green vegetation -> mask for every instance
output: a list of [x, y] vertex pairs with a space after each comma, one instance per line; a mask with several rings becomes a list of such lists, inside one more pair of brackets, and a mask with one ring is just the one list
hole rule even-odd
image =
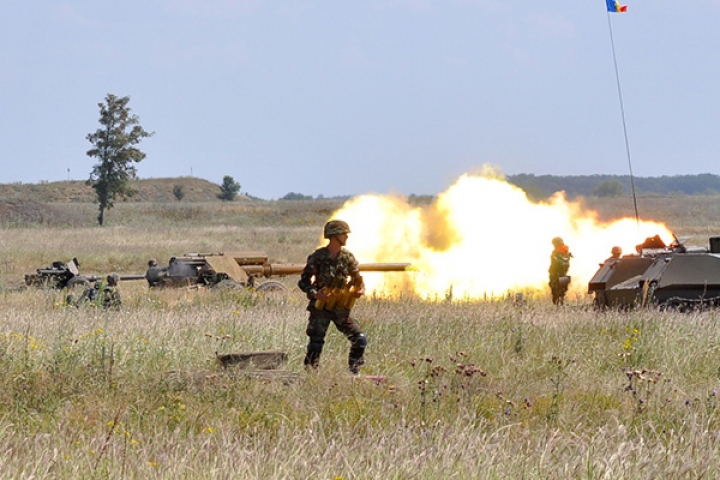
[[624, 187], [622, 183], [618, 180], [606, 180], [596, 186], [593, 190], [593, 195], [599, 197], [616, 197], [621, 195], [624, 191]]
[[95, 190], [99, 211], [97, 219], [100, 226], [104, 223], [104, 211], [112, 208], [117, 197], [123, 198], [132, 197], [135, 192], [130, 186], [130, 180], [136, 179], [136, 169], [133, 163], [139, 163], [147, 156], [135, 146], [144, 138], [150, 137], [152, 133], [146, 132], [139, 124], [139, 118], [135, 115], [131, 115], [128, 105], [130, 97], [117, 97], [109, 93], [105, 99], [105, 103], [99, 103], [101, 128], [95, 132], [87, 135], [87, 139], [94, 147], [86, 152], [88, 156], [96, 158], [100, 162], [94, 165], [87, 183]]
[[[586, 197], [591, 201], [599, 195], [593, 190], [604, 182], [618, 182], [622, 185], [621, 196], [628, 197], [631, 191], [629, 177], [604, 175], [568, 177], [558, 176], [539, 176], [522, 174], [507, 176], [507, 180], [523, 189], [531, 200], [538, 201], [546, 200], [548, 196], [558, 191], [565, 191], [569, 198]], [[182, 189], [184, 202], [205, 202], [219, 200], [218, 195], [219, 185], [206, 180], [194, 177], [179, 177], [175, 178], [152, 178], [130, 180], [129, 185], [135, 193], [132, 198], [126, 198], [125, 202], [173, 202], [178, 200], [174, 193], [177, 186]], [[94, 191], [82, 181], [57, 181], [34, 184], [0, 184], [0, 200], [5, 199], [30, 200], [37, 202], [68, 203], [91, 203], [95, 201]], [[720, 176], [706, 174], [671, 177], [649, 178], [635, 178], [637, 196], [651, 198], [670, 195], [717, 196], [720, 191]], [[433, 200], [433, 195], [422, 195], [410, 194], [408, 198], [411, 204], [426, 204]], [[295, 192], [290, 192], [280, 198], [284, 200], [312, 200], [313, 196]], [[331, 200], [340, 201], [349, 199], [349, 196], [326, 197], [321, 194], [314, 199], [318, 201]], [[235, 197], [236, 201], [243, 200], [268, 200], [246, 192], [243, 196]]]
[[234, 201], [237, 195], [241, 188], [241, 185], [234, 180], [232, 176], [227, 175], [223, 177], [223, 181], [220, 187], [220, 192], [217, 196], [217, 198], [223, 201]]
[[173, 186], [173, 195], [177, 201], [182, 201], [185, 196], [184, 190], [182, 185], [177, 184]]
[[[300, 263], [318, 243], [322, 225], [339, 205], [338, 201], [215, 202], [120, 203], [105, 229], [92, 226], [92, 204], [55, 204], [51, 207], [86, 221], [80, 226], [51, 226], [40, 222], [3, 228], [0, 256], [0, 373], [0, 440], [4, 478], [448, 478], [713, 478], [720, 467], [718, 391], [720, 387], [720, 316], [714, 311], [689, 315], [651, 311], [594, 313], [587, 296], [572, 296], [568, 308], [552, 308], [549, 298], [530, 298], [523, 307], [505, 299], [483, 302], [422, 302], [406, 292], [397, 299], [364, 298], [357, 302], [355, 314], [370, 339], [365, 373], [387, 376], [383, 382], [351, 377], [346, 372], [347, 343], [337, 331], [330, 330], [319, 374], [306, 374], [301, 366], [305, 346], [306, 298], [294, 286], [296, 278], [281, 279], [290, 289], [286, 294], [192, 289], [149, 291], [143, 281], [120, 283], [124, 307], [119, 311], [63, 307], [64, 292], [19, 289], [23, 274], [56, 260], [80, 259], [83, 273], [139, 273], [149, 258], [163, 259], [188, 251], [265, 250], [274, 261]], [[679, 235], [708, 235], [707, 225], [720, 225], [715, 197], [661, 197], [640, 207], [656, 218], [666, 216]], [[289, 364], [279, 373], [254, 378], [217, 367], [215, 353], [279, 350], [289, 353]], [[591, 205], [609, 218], [628, 208], [617, 198], [606, 198]]]
[[[352, 378], [345, 373], [346, 344], [336, 332], [330, 335], [320, 375], [306, 375], [301, 369], [304, 324], [303, 299], [293, 293], [286, 298], [201, 293], [173, 304], [170, 296], [144, 292], [127, 295], [130, 305], [118, 314], [50, 307], [47, 295], [25, 292], [38, 305], [29, 311], [32, 323], [15, 315], [21, 301], [13, 296], [10, 314], [3, 319], [0, 417], [4, 431], [0, 447], [15, 454], [4, 462], [5, 476], [147, 478], [204, 478], [208, 475], [239, 478], [398, 478], [584, 478], [652, 478], [711, 477], [718, 468], [718, 421], [716, 348], [720, 334], [715, 314], [688, 317], [646, 313], [598, 315], [576, 307], [559, 311], [540, 304], [525, 312], [505, 303], [459, 304], [365, 300], [356, 312], [372, 341], [367, 372], [388, 375], [384, 382]], [[251, 351], [277, 349], [289, 352], [290, 362], [282, 374], [255, 379], [219, 369], [213, 362], [214, 352]]]
[[[594, 175], [564, 176], [520, 174], [507, 176], [507, 180], [526, 191], [532, 199], [539, 199], [538, 195], [544, 192], [545, 196], [550, 195], [555, 192], [564, 191], [568, 198], [596, 196], [609, 196], [632, 191], [629, 175]], [[650, 177], [634, 177], [635, 186], [637, 195], [661, 195], [672, 194], [695, 195], [717, 195], [720, 191], [720, 176], [712, 174], [701, 174], [699, 175], [685, 175]], [[607, 187], [612, 187], [610, 191], [606, 191]]]
[[312, 200], [313, 198], [312, 196], [294, 192], [290, 192], [285, 195], [280, 199], [283, 200]]

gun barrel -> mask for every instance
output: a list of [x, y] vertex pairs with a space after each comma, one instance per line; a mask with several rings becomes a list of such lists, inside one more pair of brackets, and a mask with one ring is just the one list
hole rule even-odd
[[[304, 264], [266, 264], [262, 265], [241, 265], [241, 268], [250, 276], [256, 276], [260, 275], [265, 277], [278, 276], [294, 275], [302, 273], [305, 266]], [[410, 265], [409, 263], [368, 263], [359, 265], [360, 272], [399, 272], [407, 270]]]
[[129, 274], [125, 275], [119, 275], [119, 280], [122, 281], [142, 280], [146, 280], [146, 275], [144, 274]]
[[293, 275], [302, 273], [305, 266], [304, 264], [266, 264], [262, 265], [241, 265], [241, 268], [245, 271], [248, 276], [256, 276], [260, 275], [265, 277]]
[[359, 271], [386, 272], [395, 272], [406, 271], [410, 267], [410, 263], [369, 263], [365, 264], [359, 264]]
[[[128, 274], [126, 275], [119, 275], [119, 281], [138, 280], [145, 280], [147, 275], [141, 274]], [[104, 280], [107, 276], [106, 275], [100, 276], [96, 276], [95, 275], [86, 277], [88, 281], [92, 282]]]

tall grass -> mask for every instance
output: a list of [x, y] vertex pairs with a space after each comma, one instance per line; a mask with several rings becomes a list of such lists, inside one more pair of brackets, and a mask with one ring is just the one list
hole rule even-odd
[[[544, 303], [523, 310], [510, 303], [461, 303], [361, 300], [355, 313], [370, 338], [366, 372], [388, 376], [384, 382], [352, 377], [345, 372], [347, 345], [338, 333], [331, 331], [319, 374], [306, 374], [301, 367], [304, 344], [304, 300], [301, 294], [262, 296], [245, 292], [136, 292], [127, 294], [122, 312], [59, 307], [60, 293], [29, 291], [5, 295], [9, 308], [3, 313], [0, 342], [0, 422], [4, 477], [84, 477], [90, 475], [133, 478], [154, 477], [328, 478], [435, 478], [455, 475], [467, 478], [634, 478], [641, 477], [710, 476], [718, 466], [717, 407], [719, 329], [715, 312], [687, 316], [649, 312], [597, 314], [580, 305], [557, 310]], [[215, 352], [279, 350], [289, 353], [289, 364], [274, 377], [252, 378], [215, 366]]]
[[[346, 371], [348, 342], [331, 328], [318, 374], [306, 373], [301, 365], [305, 347], [306, 300], [287, 278], [288, 293], [265, 295], [233, 290], [150, 290], [141, 282], [122, 283], [123, 306], [120, 311], [62, 306], [64, 292], [14, 289], [25, 271], [56, 259], [80, 258], [83, 269], [142, 271], [148, 256], [163, 258], [187, 251], [265, 249], [273, 260], [299, 262], [316, 246], [323, 218], [281, 228], [260, 215], [246, 225], [178, 222], [154, 227], [141, 218], [107, 228], [15, 228], [3, 230], [0, 241], [3, 308], [0, 319], [0, 465], [3, 478], [565, 478], [716, 478], [720, 446], [717, 390], [720, 386], [720, 328], [716, 311], [683, 314], [648, 311], [595, 313], [582, 296], [565, 308], [554, 308], [548, 298], [532, 298], [525, 306], [502, 300], [482, 302], [421, 301], [408, 294], [396, 300], [361, 298], [354, 312], [369, 339], [365, 373], [385, 376], [384, 380], [351, 377]], [[217, 366], [214, 353], [278, 350], [288, 353], [288, 364], [278, 372], [252, 376]]]

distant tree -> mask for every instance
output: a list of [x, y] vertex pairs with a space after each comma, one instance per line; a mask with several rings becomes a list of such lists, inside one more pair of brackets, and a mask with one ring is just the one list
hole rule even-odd
[[305, 195], [300, 193], [290, 192], [281, 198], [280, 200], [313, 200], [313, 197], [309, 195]]
[[223, 182], [220, 187], [221, 192], [216, 196], [223, 201], [233, 201], [235, 198], [241, 187], [233, 178], [232, 176], [227, 175], [223, 177]]
[[592, 192], [594, 196], [601, 197], [613, 197], [621, 195], [623, 193], [624, 187], [622, 183], [618, 180], [607, 180], [602, 182], [595, 187]]
[[92, 187], [95, 191], [99, 207], [98, 222], [101, 227], [104, 221], [104, 211], [112, 208], [117, 197], [125, 198], [133, 196], [136, 192], [129, 185], [129, 181], [137, 178], [136, 167], [132, 164], [142, 161], [147, 155], [135, 147], [142, 139], [154, 135], [145, 131], [139, 124], [139, 117], [130, 114], [131, 110], [128, 106], [130, 96], [120, 97], [109, 94], [105, 98], [105, 103], [99, 103], [101, 127], [94, 133], [88, 134], [86, 138], [94, 147], [87, 151], [88, 156], [97, 158], [99, 163], [95, 164], [86, 183]]
[[185, 196], [182, 185], [175, 185], [173, 188], [173, 194], [176, 199], [176, 200], [181, 201], [184, 197]]

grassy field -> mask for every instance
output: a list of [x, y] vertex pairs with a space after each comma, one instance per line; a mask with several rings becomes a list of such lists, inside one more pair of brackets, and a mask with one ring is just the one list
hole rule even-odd
[[[335, 329], [330, 329], [319, 374], [306, 374], [301, 365], [305, 347], [306, 301], [292, 278], [281, 279], [291, 290], [263, 295], [239, 290], [149, 290], [141, 280], [120, 284], [124, 304], [120, 311], [63, 307], [64, 292], [19, 288], [24, 274], [57, 260], [79, 259], [83, 273], [142, 273], [150, 257], [165, 263], [170, 256], [192, 251], [265, 250], [275, 262], [301, 262], [318, 243], [320, 229], [338, 202], [146, 203], [120, 204], [107, 215], [107, 227], [93, 227], [93, 204], [52, 204], [55, 213], [79, 220], [73, 227], [6, 223], [0, 235], [0, 370], [0, 478], [319, 478], [336, 479], [495, 478], [556, 479], [717, 478], [720, 467], [720, 326], [717, 312], [682, 314], [651, 311], [595, 313], [588, 297], [578, 297], [559, 310], [545, 297], [520, 306], [508, 301], [476, 302], [426, 302], [406, 295], [396, 300], [362, 298], [353, 312], [370, 339], [365, 373], [387, 376], [381, 383], [346, 373], [347, 343]], [[663, 197], [639, 199], [644, 218], [666, 221], [680, 236], [692, 236], [697, 245], [720, 232], [718, 197]], [[215, 352], [245, 352], [279, 350], [288, 353], [288, 364], [278, 373], [257, 377], [217, 367]], [[633, 214], [626, 200], [587, 200], [603, 219]]]

